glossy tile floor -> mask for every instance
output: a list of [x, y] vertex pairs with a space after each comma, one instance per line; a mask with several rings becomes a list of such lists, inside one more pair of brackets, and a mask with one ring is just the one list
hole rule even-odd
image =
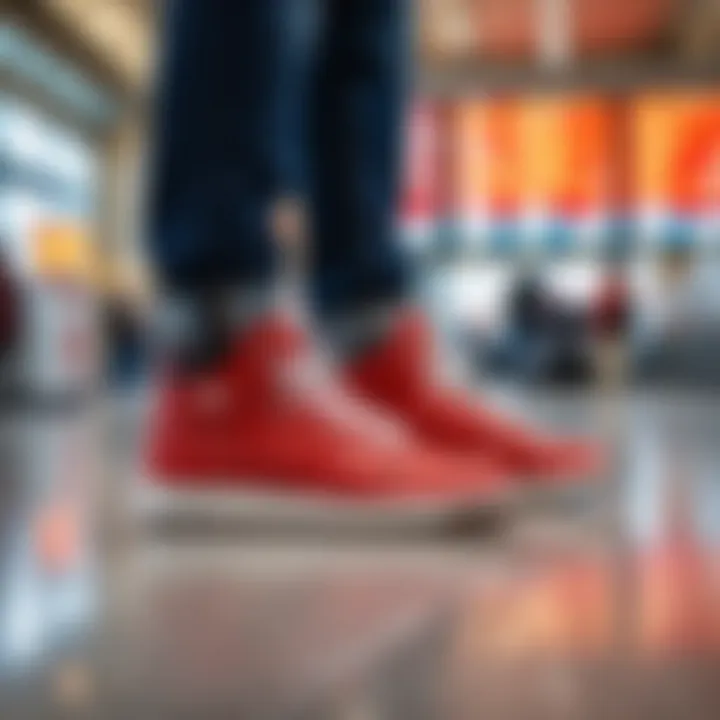
[[552, 426], [601, 434], [613, 449], [614, 467], [603, 487], [581, 505], [526, 513], [501, 527], [457, 537], [389, 538], [239, 531], [234, 533], [148, 532], [127, 521], [137, 432], [135, 403], [128, 401], [83, 411], [5, 418], [0, 439], [0, 718], [19, 718], [390, 718], [460, 720], [517, 718], [718, 719], [720, 709], [720, 397], [627, 395], [615, 398], [503, 393], [499, 399]]

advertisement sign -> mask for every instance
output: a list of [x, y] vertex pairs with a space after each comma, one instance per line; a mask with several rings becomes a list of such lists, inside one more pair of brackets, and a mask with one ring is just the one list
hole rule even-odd
[[660, 93], [641, 96], [634, 102], [631, 115], [633, 144], [635, 148], [633, 184], [641, 237], [646, 243], [688, 244], [717, 242], [720, 231], [720, 93], [687, 91], [680, 93]]
[[600, 241], [607, 229], [611, 211], [614, 154], [613, 149], [613, 116], [609, 104], [598, 98], [581, 96], [552, 96], [525, 99], [520, 103], [521, 151], [524, 164], [520, 187], [524, 234], [528, 242], [540, 242], [550, 250], [561, 251], [588, 246]]
[[539, 96], [520, 98], [496, 98], [462, 103], [457, 107], [454, 124], [456, 213], [463, 237], [470, 243], [486, 243], [493, 252], [537, 244], [557, 250], [600, 239], [608, 224], [612, 193], [613, 172], [612, 131], [613, 114], [605, 101], [593, 97], [575, 96]]
[[82, 226], [72, 221], [46, 221], [39, 225], [34, 235], [31, 254], [31, 267], [33, 274], [40, 278], [73, 280], [82, 284], [90, 284], [95, 279], [96, 269], [96, 261], [93, 244]]
[[461, 103], [455, 108], [453, 127], [453, 166], [455, 209], [459, 232], [464, 245], [495, 250], [507, 249], [517, 241], [517, 225], [523, 164], [520, 145], [519, 118], [515, 101], [506, 99], [482, 99]]

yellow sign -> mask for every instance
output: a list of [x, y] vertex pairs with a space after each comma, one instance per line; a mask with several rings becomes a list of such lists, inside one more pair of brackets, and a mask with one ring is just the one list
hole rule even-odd
[[60, 221], [56, 222], [49, 221], [39, 226], [33, 236], [32, 269], [38, 276], [48, 279], [64, 278], [89, 283], [95, 282], [97, 265], [93, 244], [84, 228], [76, 223]]

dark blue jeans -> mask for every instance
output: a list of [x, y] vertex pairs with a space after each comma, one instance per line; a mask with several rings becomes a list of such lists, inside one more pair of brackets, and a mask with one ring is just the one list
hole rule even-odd
[[202, 0], [169, 0], [159, 81], [154, 147], [150, 245], [160, 280], [169, 292], [186, 293], [220, 287], [255, 286], [272, 281], [277, 269], [277, 251], [268, 219], [270, 206], [280, 197], [299, 191], [309, 200], [313, 295], [321, 311], [330, 314], [401, 295], [405, 285], [405, 265], [394, 228], [407, 46], [406, 0]]

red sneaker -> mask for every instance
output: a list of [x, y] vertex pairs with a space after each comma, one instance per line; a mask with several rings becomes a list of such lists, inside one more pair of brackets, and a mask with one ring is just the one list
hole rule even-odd
[[150, 433], [149, 462], [151, 476], [150, 511], [166, 509], [174, 515], [196, 514], [198, 510], [213, 517], [259, 521], [382, 522], [445, 520], [467, 511], [498, 506], [509, 489], [503, 473], [489, 463], [478, 465], [467, 458], [421, 447], [399, 421], [388, 421], [324, 378], [311, 377], [312, 359], [304, 334], [288, 322], [278, 318], [260, 324], [242, 339], [222, 365], [200, 374], [173, 374], [164, 381]]
[[503, 417], [496, 412], [471, 401], [465, 394], [442, 386], [434, 379], [432, 340], [428, 323], [420, 313], [407, 313], [384, 344], [349, 368], [349, 381], [362, 395], [397, 415], [414, 428], [419, 437], [434, 446], [461, 452], [475, 452], [501, 465], [514, 476], [536, 484], [560, 483], [566, 486], [569, 481], [587, 478], [599, 472], [603, 462], [598, 447], [582, 441], [556, 439], [538, 434]]

